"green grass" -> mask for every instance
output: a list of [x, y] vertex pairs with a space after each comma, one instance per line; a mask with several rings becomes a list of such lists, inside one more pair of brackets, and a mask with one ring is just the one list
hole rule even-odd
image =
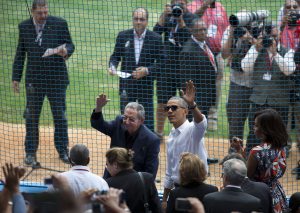
[[[111, 1], [105, 0], [49, 0], [51, 14], [63, 17], [68, 21], [72, 37], [76, 47], [76, 51], [68, 61], [68, 65], [70, 80], [70, 84], [67, 95], [67, 108], [69, 127], [86, 128], [90, 128], [89, 117], [92, 110], [95, 104], [95, 98], [98, 94], [103, 92], [107, 94], [111, 100], [105, 109], [105, 113], [108, 118], [112, 118], [119, 113], [119, 99], [117, 94], [118, 88], [118, 79], [107, 74], [107, 62], [112, 52], [114, 46], [116, 34], [120, 31], [126, 29], [131, 28], [131, 11], [138, 6], [143, 6], [148, 8], [150, 15], [149, 27], [151, 30], [158, 18], [163, 6], [167, 1], [157, 0], [140, 0], [136, 1], [126, 0], [115, 0]], [[25, 1], [13, 0], [0, 0], [0, 8], [2, 12], [0, 15], [0, 66], [1, 70], [0, 75], [0, 94], [1, 98], [0, 107], [0, 119], [2, 122], [19, 123], [24, 123], [22, 116], [25, 107], [24, 78], [24, 74], [23, 76], [20, 95], [14, 95], [11, 88], [11, 72], [18, 36], [17, 24], [28, 17], [28, 11], [26, 7]], [[272, 18], [276, 20], [278, 8], [283, 1], [274, 0], [248, 1], [228, 0], [221, 3], [226, 7], [228, 15], [229, 15], [242, 8], [252, 10], [267, 8], [272, 12]], [[209, 133], [209, 137], [226, 137], [227, 133], [227, 123], [225, 106], [228, 90], [229, 74], [227, 69], [223, 91], [219, 115], [219, 131], [214, 133]], [[45, 101], [40, 121], [41, 125], [52, 125], [52, 117], [49, 104]], [[32, 1], [28, 1], [29, 7]]]

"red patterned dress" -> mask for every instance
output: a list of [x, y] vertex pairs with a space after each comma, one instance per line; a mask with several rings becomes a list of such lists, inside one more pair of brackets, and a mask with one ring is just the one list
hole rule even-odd
[[271, 193], [273, 202], [273, 209], [275, 213], [280, 213], [287, 209], [287, 202], [285, 193], [282, 186], [278, 180], [278, 179], [282, 177], [285, 172], [286, 166], [286, 155], [284, 149], [272, 149], [271, 144], [267, 143], [263, 143], [255, 147], [250, 151], [250, 155], [254, 156], [258, 163], [254, 177], [254, 181], [262, 182], [266, 183], [270, 188]]

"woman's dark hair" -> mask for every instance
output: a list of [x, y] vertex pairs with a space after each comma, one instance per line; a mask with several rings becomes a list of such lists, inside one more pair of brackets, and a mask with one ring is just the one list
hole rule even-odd
[[110, 149], [106, 152], [106, 158], [109, 163], [110, 164], [117, 163], [118, 167], [122, 170], [127, 169], [129, 169], [133, 167], [133, 160], [132, 162], [133, 157], [133, 153], [125, 148], [115, 147]]
[[273, 109], [265, 109], [255, 113], [254, 119], [257, 119], [257, 122], [259, 129], [264, 136], [264, 140], [267, 142], [271, 143], [272, 148], [281, 148], [287, 144], [288, 139], [288, 135], [285, 124], [284, 123], [281, 117], [277, 111]]

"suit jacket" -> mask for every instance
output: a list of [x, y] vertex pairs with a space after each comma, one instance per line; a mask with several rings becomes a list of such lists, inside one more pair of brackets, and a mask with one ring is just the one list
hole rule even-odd
[[[134, 162], [134, 168], [136, 171], [147, 172], [153, 175], [155, 179], [159, 163], [158, 158], [160, 147], [160, 142], [159, 138], [144, 125], [141, 125], [138, 130], [137, 135], [134, 142], [132, 150], [134, 151], [133, 164]], [[123, 122], [122, 116], [117, 116], [116, 119], [108, 122], [104, 120], [102, 112], [98, 113], [93, 113], [91, 117], [91, 126], [106, 135], [111, 136], [111, 142], [110, 147], [121, 147], [125, 148], [125, 130], [122, 124]]]
[[249, 213], [253, 211], [256, 211], [261, 212], [261, 203], [259, 199], [242, 191], [241, 189], [233, 187], [225, 187], [222, 191], [208, 194], [204, 197], [203, 202], [205, 208], [205, 212], [208, 213], [229, 213], [233, 211], [236, 211], [244, 213]]
[[48, 16], [46, 23], [42, 32], [42, 38], [41, 47], [36, 41], [37, 35], [35, 27], [32, 19], [26, 20], [19, 24], [19, 39], [16, 53], [13, 65], [13, 69], [12, 80], [20, 82], [22, 75], [25, 60], [27, 56], [26, 80], [26, 84], [30, 83], [37, 87], [65, 86], [69, 84], [68, 74], [65, 59], [58, 55], [54, 55], [42, 58], [42, 56], [48, 48], [54, 48], [64, 44], [66, 44], [66, 48], [68, 52], [68, 57], [70, 57], [74, 51], [75, 48], [72, 42], [67, 23], [64, 19], [52, 16]]
[[129, 95], [139, 93], [144, 91], [149, 94], [153, 94], [153, 81], [156, 77], [160, 70], [161, 64], [164, 57], [162, 40], [160, 35], [147, 29], [145, 36], [143, 46], [141, 50], [140, 57], [137, 64], [135, 59], [134, 42], [134, 29], [131, 29], [120, 32], [117, 37], [115, 46], [114, 51], [110, 58], [109, 66], [113, 65], [117, 67], [120, 61], [121, 63], [122, 61], [121, 70], [128, 73], [132, 73], [135, 69], [142, 66], [148, 68], [149, 74], [146, 76], [138, 80], [131, 78], [133, 77], [125, 78], [120, 78], [120, 84], [119, 88], [121, 92], [124, 88]]
[[211, 63], [209, 58], [200, 46], [191, 38], [184, 44], [183, 49], [180, 54], [180, 70], [182, 77], [185, 81], [184, 82], [192, 79], [197, 89], [197, 102], [209, 106], [213, 106], [215, 102], [216, 92], [215, 86], [216, 78], [216, 71]]
[[175, 211], [175, 204], [176, 198], [180, 198], [195, 197], [199, 199], [201, 201], [203, 201], [203, 197], [207, 194], [218, 191], [218, 188], [215, 186], [203, 183], [192, 183], [186, 186], [182, 186], [174, 188], [170, 193], [169, 196], [167, 203], [167, 213], [171, 213], [178, 212], [180, 211]]
[[145, 212], [144, 209], [144, 189], [146, 193], [148, 200], [150, 210], [154, 213], [161, 213], [162, 211], [160, 202], [157, 190], [154, 183], [152, 175], [148, 173], [142, 173], [144, 180], [144, 186], [138, 174], [135, 170], [130, 169], [119, 172], [116, 176], [106, 179], [109, 186], [114, 188], [123, 189], [125, 193], [125, 199], [128, 206], [132, 213], [141, 213]]
[[260, 199], [262, 206], [262, 212], [267, 213], [272, 213], [273, 211], [272, 203], [272, 199], [270, 191], [270, 188], [264, 183], [260, 182], [256, 182], [252, 181], [248, 178], [245, 178], [245, 179], [242, 184], [241, 187], [243, 191], [251, 195]]

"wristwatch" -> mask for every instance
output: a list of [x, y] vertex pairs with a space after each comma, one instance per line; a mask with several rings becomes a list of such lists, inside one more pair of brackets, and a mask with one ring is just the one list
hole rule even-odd
[[191, 107], [189, 104], [188, 109], [191, 110], [192, 110], [196, 108], [197, 106], [196, 102], [194, 102], [194, 103]]

